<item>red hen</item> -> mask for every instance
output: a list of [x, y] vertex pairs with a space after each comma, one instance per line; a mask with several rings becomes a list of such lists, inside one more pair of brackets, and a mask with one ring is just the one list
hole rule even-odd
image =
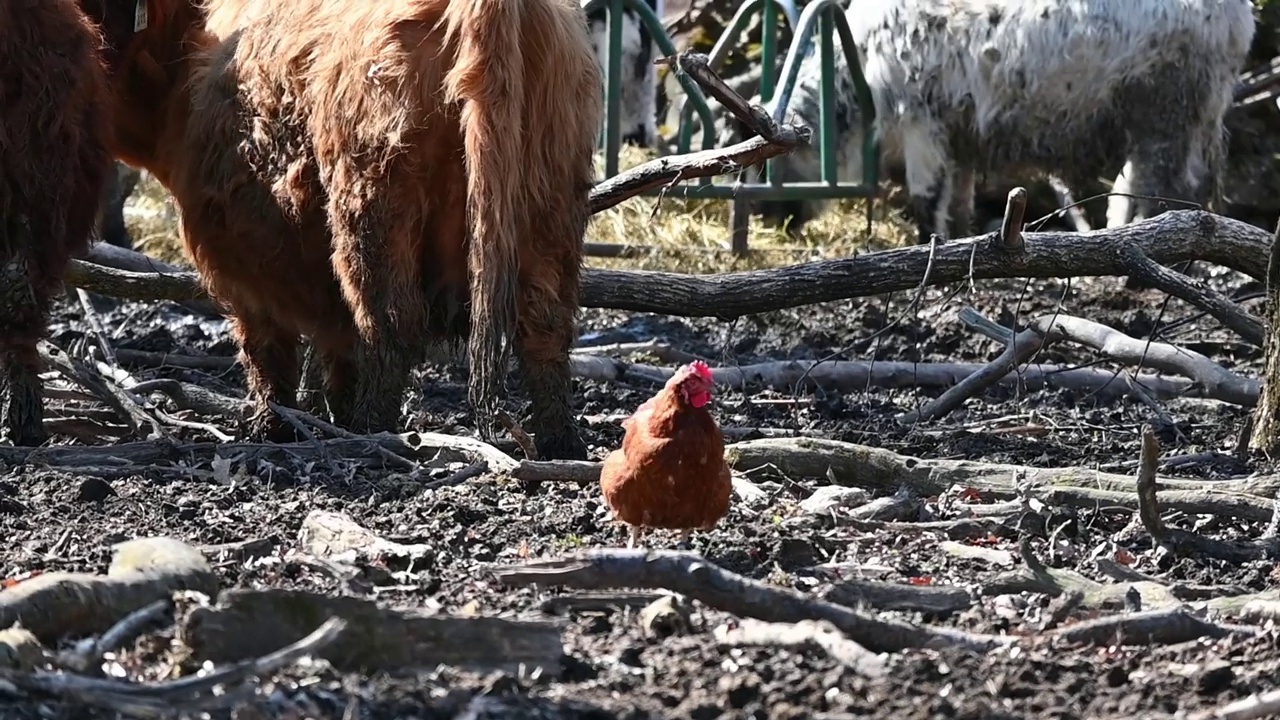
[[679, 529], [681, 545], [687, 543], [693, 529], [709, 529], [728, 513], [731, 491], [731, 474], [723, 458], [723, 435], [707, 408], [714, 384], [709, 366], [697, 360], [676, 372], [661, 390], [621, 424], [625, 432], [622, 447], [608, 454], [603, 464], [600, 481], [604, 500], [618, 520], [631, 526], [628, 547], [636, 547], [643, 528]]

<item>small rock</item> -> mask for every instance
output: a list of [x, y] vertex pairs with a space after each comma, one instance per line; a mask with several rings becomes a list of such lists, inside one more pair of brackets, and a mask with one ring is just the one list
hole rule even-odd
[[643, 608], [639, 614], [639, 618], [642, 628], [646, 634], [665, 637], [678, 633], [688, 633], [690, 626], [690, 621], [688, 603], [681, 596], [670, 594], [664, 595]]
[[1230, 688], [1235, 678], [1233, 664], [1220, 660], [1208, 663], [1197, 679], [1197, 692], [1202, 695], [1217, 695]]
[[204, 555], [198, 550], [177, 539], [163, 536], [137, 538], [113, 545], [113, 554], [107, 575], [114, 577], [136, 573], [177, 573], [190, 572], [213, 579], [212, 569]]
[[841, 507], [850, 507], [862, 505], [869, 501], [870, 497], [869, 493], [861, 488], [834, 486], [821, 486], [810, 497], [799, 503], [800, 509], [806, 513], [815, 514], [825, 514]]
[[99, 502], [109, 497], [117, 495], [114, 489], [107, 481], [100, 478], [94, 477], [88, 477], [83, 480], [78, 489], [76, 501], [86, 503]]
[[781, 539], [776, 554], [778, 559], [784, 567], [807, 566], [813, 565], [820, 561], [819, 555], [811, 542], [801, 538], [792, 537]]

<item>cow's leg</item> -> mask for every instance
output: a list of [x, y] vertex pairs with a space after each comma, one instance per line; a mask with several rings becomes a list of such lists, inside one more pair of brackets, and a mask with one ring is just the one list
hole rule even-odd
[[406, 224], [389, 222], [393, 215], [378, 198], [387, 198], [384, 183], [371, 183], [365, 187], [350, 187], [343, 196], [332, 198], [330, 206], [334, 267], [360, 339], [351, 355], [356, 367], [356, 377], [349, 411], [343, 410], [349, 428], [358, 432], [393, 431], [399, 424], [403, 397], [412, 365], [413, 349], [423, 329], [424, 307], [418, 282], [418, 239]]
[[247, 387], [253, 403], [253, 412], [248, 425], [248, 435], [256, 441], [291, 442], [298, 440], [295, 429], [267, 404], [272, 402], [285, 407], [295, 407], [299, 374], [298, 337], [265, 314], [254, 312], [238, 311], [232, 322], [232, 334], [240, 348], [239, 359], [245, 370]]

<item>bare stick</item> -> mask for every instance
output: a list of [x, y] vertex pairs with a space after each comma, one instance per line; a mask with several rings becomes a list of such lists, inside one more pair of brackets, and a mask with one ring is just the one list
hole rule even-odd
[[340, 635], [346, 623], [337, 617], [329, 619], [309, 635], [290, 645], [261, 658], [235, 664], [211, 673], [148, 685], [139, 685], [117, 680], [88, 678], [68, 674], [39, 672], [24, 674], [0, 671], [0, 687], [6, 685], [25, 694], [153, 717], [176, 710], [178, 705], [189, 711], [210, 709], [233, 704], [237, 698], [234, 693], [212, 694], [213, 689], [220, 685], [234, 686], [252, 678], [266, 675], [322, 648]]
[[1224, 368], [1198, 352], [1177, 347], [1168, 343], [1139, 340], [1105, 325], [1081, 318], [1059, 314], [1043, 316], [1032, 321], [1030, 327], [1048, 337], [1067, 339], [1098, 351], [1111, 358], [1131, 365], [1153, 368], [1162, 372], [1178, 374], [1191, 379], [1203, 387], [1209, 396], [1239, 405], [1251, 406], [1256, 404], [1259, 393], [1259, 385], [1256, 379], [1242, 377]]
[[1020, 366], [1029, 361], [1045, 344], [1045, 338], [1034, 330], [1028, 330], [1017, 334], [997, 358], [916, 411], [905, 413], [899, 417], [899, 422], [906, 424], [922, 421], [928, 422], [945, 416], [964, 404], [967, 400], [982, 393]]
[[432, 490], [459, 485], [484, 474], [489, 470], [487, 461], [483, 461], [469, 465], [445, 478], [422, 484], [422, 490]]
[[213, 415], [230, 419], [241, 419], [249, 413], [251, 407], [247, 401], [221, 394], [195, 384], [160, 378], [141, 382], [131, 388], [132, 393], [141, 395], [157, 392], [168, 398], [181, 410], [190, 410], [206, 416]]
[[1010, 252], [1021, 253], [1025, 247], [1022, 233], [1028, 193], [1024, 187], [1016, 187], [1009, 192], [1002, 222], [999, 233], [1001, 243], [1006, 250]]
[[1160, 506], [1156, 491], [1156, 479], [1159, 451], [1159, 445], [1153, 429], [1148, 425], [1144, 425], [1142, 431], [1140, 466], [1137, 479], [1137, 493], [1139, 505], [1139, 515], [1143, 525], [1157, 543], [1176, 553], [1219, 559], [1238, 564], [1264, 559], [1280, 557], [1280, 540], [1273, 538], [1244, 542], [1222, 541], [1179, 529], [1166, 527], [1160, 515]]
[[1133, 243], [1124, 243], [1119, 248], [1121, 255], [1131, 275], [1210, 314], [1250, 343], [1259, 347], [1263, 347], [1265, 334], [1262, 320], [1251, 314], [1210, 288], [1194, 282], [1188, 277], [1154, 262]]
[[87, 292], [77, 287], [76, 292], [80, 304], [94, 336], [108, 363], [113, 366], [117, 364], [114, 350], [108, 340], [100, 318]]
[[164, 436], [157, 419], [152, 416], [130, 396], [109, 379], [103, 377], [86, 364], [72, 358], [66, 353], [47, 341], [41, 341], [38, 347], [42, 358], [46, 363], [60, 371], [65, 376], [88, 390], [114, 410], [128, 423], [133, 431], [139, 431], [145, 426], [150, 426], [153, 436], [158, 438]]
[[1212, 623], [1199, 617], [1184, 607], [1175, 607], [1137, 612], [1119, 616], [1108, 616], [1082, 622], [1062, 628], [1050, 634], [1072, 643], [1095, 645], [1119, 644], [1124, 645], [1173, 645], [1206, 637], [1220, 638], [1235, 634], [1248, 636], [1256, 634], [1258, 629], [1245, 626], [1231, 626]]
[[972, 605], [972, 599], [968, 591], [963, 588], [950, 585], [912, 585], [901, 583], [854, 579], [838, 581], [821, 594], [822, 598], [843, 605], [853, 607], [865, 606], [880, 610], [892, 610], [908, 612], [920, 612], [947, 615], [967, 609]]
[[284, 407], [272, 401], [268, 401], [268, 407], [288, 423], [312, 445], [316, 448], [321, 458], [330, 472], [336, 476], [342, 474], [328, 450], [301, 420], [293, 413], [286, 412]]
[[1280, 688], [1260, 694], [1256, 693], [1240, 700], [1232, 702], [1214, 710], [1193, 715], [1193, 720], [1254, 720], [1280, 714]]
[[[979, 363], [918, 363], [902, 361], [775, 361], [745, 365], [715, 367], [712, 371], [715, 384], [733, 388], [765, 387], [791, 393], [799, 388], [835, 391], [865, 391], [868, 386], [890, 389], [950, 388], [987, 366]], [[1129, 395], [1128, 387], [1116, 382], [1116, 371], [1103, 368], [1081, 368], [1048, 364], [1034, 364], [998, 378], [998, 384], [1005, 387], [1016, 387], [1027, 392], [1049, 388], [1092, 392], [1104, 397]], [[612, 361], [608, 358], [572, 355], [571, 368], [575, 376], [603, 382], [622, 382], [659, 385], [674, 373], [674, 368]], [[1209, 394], [1188, 380], [1143, 372], [1137, 379], [1149, 393], [1158, 398], [1205, 397]], [[1257, 400], [1247, 395], [1240, 396], [1250, 404]], [[1008, 337], [999, 337], [1000, 342], [1008, 342]]]
[[[1028, 361], [1051, 340], [1033, 328], [1016, 334], [984, 317], [973, 308], [967, 307], [959, 310], [958, 317], [963, 323], [987, 337], [1006, 344], [1006, 350], [994, 361], [937, 398], [929, 402], [919, 411], [905, 414], [900, 418], [900, 422], [909, 423], [919, 420], [933, 420], [953, 411], [969, 399], [979, 394], [1023, 363]], [[1143, 385], [1127, 375], [1122, 382], [1129, 394], [1148, 406], [1163, 421], [1170, 425], [1174, 425], [1172, 418]]]
[[[941, 495], [956, 486], [970, 488], [992, 498], [1011, 499], [1018, 496], [1018, 477], [1024, 478], [1031, 496], [1050, 503], [1068, 489], [1077, 494], [1077, 501], [1097, 505], [1102, 497], [1126, 500], [1136, 507], [1133, 476], [1079, 467], [1046, 468], [999, 463], [948, 460], [902, 455], [883, 448], [818, 438], [765, 438], [726, 445], [724, 458], [735, 472], [749, 473], [766, 470], [794, 480], [806, 480], [892, 492], [904, 484], [923, 497]], [[1280, 487], [1280, 474], [1260, 474], [1232, 480], [1195, 480], [1160, 478], [1162, 503], [1170, 491], [1202, 492], [1201, 498], [1222, 498], [1226, 508], [1238, 498], [1247, 498], [1256, 518], [1265, 521], [1272, 511], [1271, 502]]]
[[[88, 263], [124, 271], [149, 275], [153, 273], [173, 274], [194, 279], [194, 274], [136, 251], [116, 246], [100, 241], [92, 246], [84, 259]], [[202, 295], [200, 299], [178, 300], [178, 304], [195, 314], [210, 317], [223, 317], [223, 311], [216, 303]]]
[[136, 640], [148, 626], [164, 615], [170, 608], [172, 604], [168, 599], [161, 599], [144, 606], [124, 617], [98, 639], [87, 642], [83, 648], [70, 653], [62, 660], [63, 664], [79, 672], [88, 672], [98, 675], [100, 670], [94, 667], [100, 663], [106, 653], [113, 652]]
[[227, 356], [200, 356], [185, 354], [166, 353], [134, 350], [130, 349], [116, 349], [115, 354], [119, 362], [124, 365], [138, 365], [155, 368], [164, 367], [173, 367], [204, 370], [223, 371], [232, 367], [237, 362], [236, 358]]
[[830, 657], [852, 670], [868, 677], [882, 677], [887, 671], [885, 660], [844, 636], [828, 622], [801, 621], [795, 624], [777, 623], [767, 623], [748, 619], [735, 627], [723, 626], [716, 628], [714, 635], [718, 644], [723, 647], [762, 646], [767, 647], [801, 649], [811, 646], [821, 649]]
[[636, 550], [598, 550], [580, 553], [560, 559], [498, 568], [493, 572], [497, 580], [513, 585], [563, 586], [577, 589], [606, 590], [621, 588], [661, 589], [671, 590], [726, 612], [770, 622], [828, 621], [855, 642], [874, 652], [894, 652], [909, 648], [955, 647], [973, 649], [988, 649], [1011, 643], [1011, 638], [967, 633], [947, 628], [934, 628], [872, 617], [835, 604], [811, 598], [790, 589], [775, 587], [727, 571], [692, 553]]

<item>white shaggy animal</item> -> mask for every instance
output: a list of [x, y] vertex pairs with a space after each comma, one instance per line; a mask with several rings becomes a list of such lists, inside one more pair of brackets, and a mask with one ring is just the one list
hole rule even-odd
[[[921, 243], [935, 233], [946, 239], [953, 209], [957, 234], [967, 233], [971, 221], [975, 173], [991, 171], [1032, 171], [1057, 177], [1076, 189], [1099, 177], [1114, 177], [1124, 164], [1116, 189], [1139, 195], [1181, 199], [1204, 204], [1217, 196], [1226, 143], [1223, 119], [1256, 29], [1249, 0], [857, 0], [846, 14], [876, 109], [875, 129], [886, 162], [903, 162]], [[820, 64], [816, 50], [804, 60], [789, 110], [815, 130], [811, 148], [778, 158], [776, 166], [783, 181], [818, 180], [821, 176], [818, 151]], [[861, 180], [863, 131], [853, 81], [837, 39], [836, 116], [841, 180]], [[791, 217], [793, 230], [815, 216], [826, 203], [762, 201], [755, 208], [776, 223]], [[1115, 198], [1108, 210], [1109, 227], [1130, 220], [1130, 202]], [[1133, 220], [1159, 213], [1154, 202], [1134, 200]]]
[[[620, 116], [622, 143], [647, 148], [657, 146], [657, 89], [656, 68], [653, 62], [659, 55], [657, 46], [647, 28], [634, 11], [628, 9], [623, 13]], [[603, 73], [607, 72], [608, 56], [608, 32], [607, 11], [603, 8], [588, 14], [588, 20], [595, 47], [598, 63]], [[663, 0], [644, 0], [660, 19], [663, 15]]]

